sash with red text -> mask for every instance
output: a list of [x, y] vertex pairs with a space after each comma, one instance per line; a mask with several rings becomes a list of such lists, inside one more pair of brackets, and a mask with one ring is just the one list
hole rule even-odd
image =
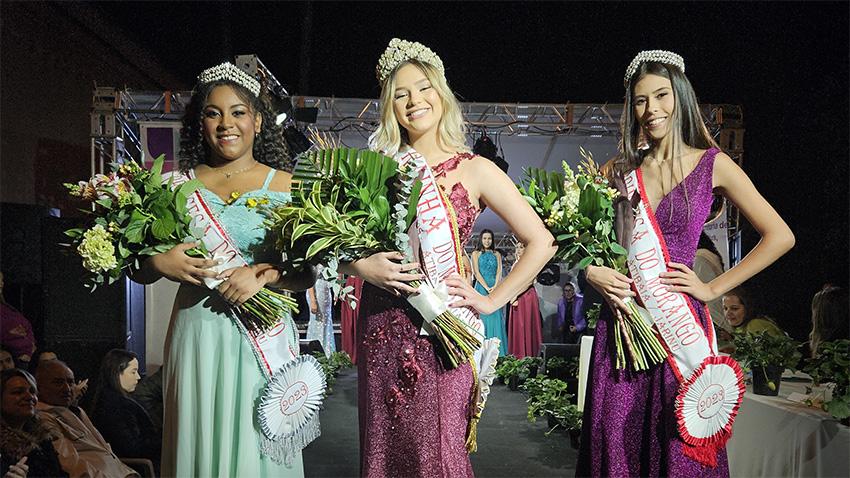
[[[291, 316], [287, 314], [279, 319], [274, 326], [263, 332], [247, 328], [238, 318], [233, 320], [249, 344], [267, 381], [258, 410], [258, 416], [263, 433], [260, 442], [261, 451], [276, 461], [289, 463], [296, 454], [321, 434], [317, 410], [325, 387], [325, 378], [318, 363], [313, 357], [300, 357], [297, 330]], [[213, 212], [198, 189], [187, 198], [188, 214], [192, 215], [192, 229], [202, 231], [199, 235], [212, 259], [221, 262], [210, 269], [217, 272], [248, 265], [241, 253]], [[165, 182], [172, 178], [172, 188], [194, 179], [194, 171], [190, 170], [188, 175], [175, 171], [163, 175]], [[214, 278], [204, 278], [204, 283], [210, 290], [217, 287], [224, 281]]]
[[642, 198], [636, 209], [634, 229], [629, 247], [628, 264], [634, 287], [643, 305], [641, 315], [655, 325], [656, 331], [669, 353], [668, 362], [680, 383], [675, 403], [675, 411], [679, 433], [685, 443], [683, 453], [705, 465], [716, 466], [716, 453], [732, 435], [732, 424], [742, 401], [745, 389], [740, 365], [729, 356], [718, 356], [712, 321], [707, 318], [707, 327], [703, 328], [696, 311], [683, 293], [671, 292], [660, 281], [660, 274], [667, 271], [670, 260], [668, 249], [646, 195], [640, 170], [636, 169], [624, 177], [629, 197], [637, 192]]

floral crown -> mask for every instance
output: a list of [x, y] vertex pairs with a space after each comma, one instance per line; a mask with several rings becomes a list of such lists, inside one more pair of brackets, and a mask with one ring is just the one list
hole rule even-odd
[[683, 58], [679, 54], [664, 50], [646, 50], [637, 54], [627, 68], [624, 80], [625, 85], [627, 86], [640, 65], [646, 62], [656, 62], [677, 67], [684, 73], [685, 71], [685, 66]]
[[216, 66], [207, 69], [202, 72], [197, 77], [199, 84], [205, 84], [222, 80], [228, 80], [240, 85], [247, 89], [255, 96], [259, 96], [261, 86], [258, 80], [238, 67], [229, 62], [225, 62]]
[[396, 38], [393, 38], [384, 52], [379, 59], [376, 69], [376, 75], [380, 83], [383, 83], [398, 66], [406, 61], [413, 59], [431, 65], [444, 74], [444, 66], [439, 56], [430, 49], [422, 44], [417, 42], [412, 42]]

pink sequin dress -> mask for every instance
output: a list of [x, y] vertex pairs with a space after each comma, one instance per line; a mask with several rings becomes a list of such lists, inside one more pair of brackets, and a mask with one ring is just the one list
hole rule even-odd
[[[422, 318], [404, 299], [396, 297], [368, 283], [363, 284], [360, 308], [360, 321], [357, 328], [358, 338], [359, 407], [361, 475], [365, 477], [407, 477], [452, 478], [473, 477], [473, 472], [465, 444], [473, 379], [471, 367], [467, 364], [447, 371], [436, 356], [433, 337], [419, 335]], [[471, 234], [474, 223], [480, 212], [470, 201], [463, 184], [456, 183], [446, 192], [456, 212], [461, 240], [464, 245]], [[462, 152], [433, 169], [438, 178], [473, 156]]]

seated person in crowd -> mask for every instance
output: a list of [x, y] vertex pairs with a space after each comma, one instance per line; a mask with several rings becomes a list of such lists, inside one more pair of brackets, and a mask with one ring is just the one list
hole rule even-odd
[[152, 461], [155, 469], [159, 469], [161, 446], [161, 435], [157, 431], [149, 415], [141, 405], [131, 398], [129, 394], [135, 390], [140, 378], [138, 372], [139, 364], [135, 353], [119, 349], [113, 349], [106, 354], [101, 365], [97, 385], [90, 408], [92, 421], [119, 457], [126, 458], [145, 458]]
[[563, 295], [558, 304], [558, 326], [563, 338], [564, 343], [574, 344], [579, 342], [582, 335], [586, 328], [586, 319], [585, 312], [583, 308], [583, 296], [576, 293], [575, 285], [568, 281], [563, 287]]
[[159, 367], [155, 373], [146, 376], [142, 378], [130, 396], [145, 409], [152, 420], [158, 436], [161, 436], [163, 427], [163, 367]]
[[53, 350], [45, 348], [40, 348], [35, 351], [32, 357], [31, 361], [28, 365], [28, 370], [30, 374], [35, 375], [38, 367], [40, 363], [53, 360], [58, 360], [58, 356]]
[[820, 343], [844, 339], [850, 339], [850, 305], [848, 305], [848, 289], [829, 285], [814, 295], [812, 302], [812, 329], [809, 344], [811, 357], [817, 356], [817, 351]]
[[5, 478], [42, 477], [65, 477], [69, 476], [62, 469], [52, 442], [56, 438], [40, 420], [36, 412], [36, 405], [39, 399], [35, 380], [27, 371], [13, 368], [0, 371], [0, 394], [2, 394], [2, 419], [0, 423], [0, 475]]
[[[774, 336], [786, 335], [771, 318], [761, 315], [755, 317], [753, 303], [747, 291], [741, 287], [736, 287], [722, 296], [722, 301], [725, 317], [732, 329], [733, 334], [742, 333], [756, 334], [764, 332]], [[721, 352], [731, 353], [734, 349], [731, 336], [728, 336], [722, 328], [718, 332], [718, 342], [725, 341], [728, 345], [724, 348], [719, 348]]]
[[72, 478], [79, 477], [138, 477], [137, 473], [122, 463], [83, 410], [73, 405], [75, 381], [73, 372], [65, 363], [58, 360], [44, 361], [38, 366], [36, 379], [41, 399], [37, 405], [40, 417], [49, 430], [59, 437], [53, 442], [62, 467]]
[[22, 368], [26, 368], [31, 360], [32, 354], [36, 351], [35, 338], [30, 321], [19, 311], [7, 303], [3, 295], [4, 279], [3, 275], [0, 271], [0, 345], [11, 353], [15, 362]]
[[4, 349], [0, 348], [0, 371], [7, 370], [15, 368], [15, 364], [11, 353]]

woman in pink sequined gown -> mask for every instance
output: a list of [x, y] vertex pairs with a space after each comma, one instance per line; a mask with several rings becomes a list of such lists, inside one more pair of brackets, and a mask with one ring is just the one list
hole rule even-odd
[[[718, 297], [768, 266], [793, 246], [794, 236], [783, 220], [758, 192], [745, 174], [731, 158], [719, 150], [704, 125], [695, 94], [682, 69], [669, 59], [675, 54], [648, 55], [644, 51], [633, 63], [637, 67], [626, 79], [626, 102], [624, 107], [622, 150], [620, 156], [607, 165], [612, 182], [622, 193], [625, 189], [622, 178], [627, 173], [639, 167], [646, 193], [671, 257], [667, 272], [660, 275], [668, 290], [683, 293], [695, 308], [703, 329], [712, 326], [703, 304]], [[674, 400], [680, 384], [668, 362], [663, 362], [643, 372], [616, 370], [613, 361], [613, 343], [610, 332], [614, 314], [628, 313], [622, 298], [635, 295], [630, 288], [631, 279], [609, 268], [588, 266], [586, 273], [588, 282], [600, 292], [608, 303], [597, 324], [591, 358], [577, 476], [653, 476], [720, 477], [729, 475], [725, 448], [716, 451], [716, 467], [705, 466], [685, 454], [674, 416]], [[736, 266], [707, 283], [702, 283], [691, 269], [701, 231], [712, 202], [712, 192], [720, 193], [736, 205], [762, 237], [761, 242]], [[618, 199], [618, 240], [627, 247], [633, 222], [632, 206], [624, 196]], [[638, 149], [643, 140], [649, 149]], [[654, 60], [639, 60], [652, 55]]]
[[[368, 477], [401, 477], [406, 476], [460, 478], [474, 475], [466, 448], [466, 433], [472, 412], [470, 404], [474, 373], [468, 363], [447, 371], [435, 353], [434, 338], [418, 333], [423, 319], [403, 297], [415, 291], [407, 282], [424, 277], [414, 272], [418, 265], [400, 265], [401, 254], [381, 253], [340, 267], [343, 271], [363, 278], [358, 336], [359, 410], [361, 461], [361, 475]], [[406, 146], [415, 148], [426, 160], [456, 213], [460, 239], [464, 244], [471, 234], [474, 222], [485, 205], [503, 217], [527, 248], [526, 254], [510, 275], [486, 297], [481, 296], [461, 277], [455, 276], [445, 281], [451, 294], [460, 297], [452, 306], [468, 306], [479, 312], [489, 313], [501, 307], [532, 279], [554, 253], [553, 239], [505, 174], [490, 161], [468, 152], [459, 105], [445, 80], [442, 63], [436, 55], [421, 44], [394, 40], [379, 62], [378, 75], [382, 83], [381, 106], [381, 124], [372, 139], [373, 148], [391, 155]]]

